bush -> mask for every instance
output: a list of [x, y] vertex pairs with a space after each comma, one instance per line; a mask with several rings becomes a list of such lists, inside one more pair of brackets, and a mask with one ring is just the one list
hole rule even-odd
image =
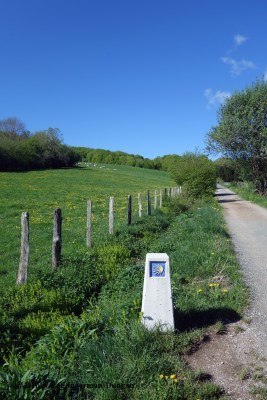
[[220, 158], [215, 161], [215, 164], [217, 169], [217, 173], [218, 177], [222, 179], [222, 181], [227, 182], [232, 182], [238, 180], [239, 177], [241, 172], [239, 164], [234, 161], [234, 160], [227, 158]]
[[196, 197], [204, 197], [211, 196], [214, 192], [216, 185], [216, 168], [213, 162], [206, 157], [206, 156], [193, 153], [188, 153], [178, 159], [172, 168], [172, 174], [177, 184], [183, 186], [184, 190], [191, 196]]

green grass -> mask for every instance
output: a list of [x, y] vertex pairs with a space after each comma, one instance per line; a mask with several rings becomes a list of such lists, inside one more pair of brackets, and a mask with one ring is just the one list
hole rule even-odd
[[[128, 193], [135, 194], [139, 191], [175, 185], [165, 173], [117, 166], [116, 170], [92, 169], [32, 172], [24, 174], [3, 174], [1, 178], [10, 179], [9, 194], [17, 208], [16, 215], [12, 217], [7, 203], [2, 203], [5, 219], [20, 218], [19, 200], [31, 205], [30, 213], [36, 208], [46, 211], [46, 219], [32, 225], [32, 241], [42, 249], [31, 256], [31, 275], [28, 283], [20, 288], [15, 285], [15, 267], [14, 276], [9, 272], [0, 285], [0, 356], [6, 363], [0, 370], [0, 397], [4, 399], [83, 399], [88, 398], [97, 400], [134, 399], [224, 399], [224, 393], [200, 373], [194, 373], [187, 368], [183, 360], [183, 354], [194, 350], [202, 340], [211, 326], [217, 329], [225, 324], [239, 319], [247, 301], [247, 294], [217, 200], [208, 201], [200, 200], [196, 202], [183, 196], [164, 204], [163, 210], [154, 212], [152, 216], [139, 219], [136, 215], [134, 224], [128, 228], [125, 224], [125, 201]], [[147, 252], [166, 252], [170, 257], [171, 275], [176, 333], [149, 332], [141, 325], [141, 309], [145, 256]], [[107, 220], [101, 225], [102, 216], [100, 206], [96, 215], [97, 228], [93, 249], [86, 248], [84, 239], [86, 202], [89, 198], [107, 208], [108, 197], [117, 193], [122, 205], [117, 209], [118, 223], [114, 237], [107, 234]], [[51, 271], [50, 260], [52, 221], [51, 215], [54, 207], [61, 205], [53, 201], [53, 182], [57, 182], [57, 199], [64, 202], [63, 213], [66, 232], [63, 227], [64, 249], [62, 263], [56, 271]], [[119, 384], [121, 388], [92, 388], [93, 384]], [[26, 194], [23, 190], [24, 185], [29, 186], [31, 181], [31, 195], [26, 202]], [[9, 242], [17, 240], [6, 224], [5, 229], [9, 235]], [[38, 175], [47, 191], [39, 192]], [[67, 218], [76, 214], [79, 224], [70, 218], [68, 229]], [[70, 210], [68, 195], [73, 196]], [[87, 196], [87, 187], [91, 187], [91, 196]]]
[[53, 220], [53, 210], [58, 207], [62, 208], [63, 220], [63, 240], [62, 253], [64, 257], [78, 253], [85, 247], [86, 214], [87, 200], [93, 200], [93, 223], [92, 240], [95, 245], [104, 239], [108, 230], [108, 206], [109, 196], [115, 196], [115, 230], [126, 223], [126, 203], [128, 194], [133, 195], [134, 218], [137, 219], [137, 193], [141, 192], [144, 196], [143, 200], [145, 210], [145, 196], [146, 190], [175, 186], [175, 182], [164, 172], [124, 166], [98, 165], [98, 167], [23, 172], [19, 173], [0, 173], [0, 219], [1, 227], [0, 250], [0, 288], [15, 283], [18, 268], [20, 249], [20, 220], [22, 211], [28, 211], [30, 215], [30, 256], [29, 279], [34, 278], [34, 271], [41, 269], [49, 269], [51, 262], [51, 251]]
[[254, 185], [248, 182], [243, 182], [245, 183], [235, 184], [230, 184], [228, 187], [245, 200], [247, 200], [255, 203], [263, 207], [267, 207], [267, 198], [265, 195], [261, 195], [255, 192], [255, 188]]
[[[239, 319], [247, 299], [247, 293], [242, 281], [229, 237], [226, 231], [218, 203], [208, 203], [192, 204], [189, 211], [175, 216], [165, 208], [165, 213], [159, 212], [152, 217], [141, 220], [129, 228], [121, 228], [114, 237], [110, 238], [106, 246], [97, 245], [94, 250], [81, 252], [80, 257], [75, 256], [62, 264], [57, 272], [44, 272], [39, 283], [30, 283], [24, 288], [15, 289], [1, 300], [0, 310], [9, 304], [8, 313], [4, 313], [6, 328], [10, 322], [8, 318], [14, 315], [18, 335], [22, 335], [21, 345], [28, 341], [31, 345], [30, 334], [41, 339], [26, 354], [22, 351], [21, 356], [13, 351], [0, 375], [0, 391], [4, 399], [20, 398], [18, 393], [29, 393], [29, 398], [70, 399], [147, 399], [151, 398], [170, 399], [223, 399], [223, 392], [208, 380], [203, 380], [201, 376], [188, 370], [181, 355], [192, 350], [203, 339], [208, 327]], [[148, 332], [140, 323], [140, 315], [145, 253], [166, 251], [170, 257], [172, 277], [173, 300], [175, 309], [176, 333]], [[108, 388], [95, 389], [89, 385], [97, 384], [121, 384], [121, 389]], [[37, 311], [45, 311], [47, 306], [51, 312], [51, 320], [41, 317]], [[80, 301], [80, 309], [75, 311], [75, 305]], [[171, 207], [178, 214], [179, 206]], [[131, 385], [127, 389], [122, 385]], [[62, 320], [55, 321], [60, 316]]]

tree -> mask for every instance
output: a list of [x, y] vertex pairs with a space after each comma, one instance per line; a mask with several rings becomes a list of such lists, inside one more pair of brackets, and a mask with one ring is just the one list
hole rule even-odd
[[218, 114], [218, 125], [212, 128], [207, 136], [207, 149], [210, 153], [221, 154], [238, 162], [246, 179], [253, 181], [258, 191], [263, 194], [267, 192], [267, 82], [262, 80], [254, 82], [250, 87], [235, 93], [229, 98], [225, 102], [220, 108]]
[[217, 174], [219, 178], [226, 182], [231, 182], [236, 181], [241, 178], [240, 169], [238, 163], [232, 159], [226, 158], [218, 158], [218, 159], [214, 161], [217, 170]]
[[29, 136], [29, 132], [27, 131], [26, 130], [25, 124], [19, 119], [15, 117], [10, 117], [0, 121], [0, 132], [8, 134], [10, 138], [15, 139], [21, 136], [25, 136], [25, 138]]

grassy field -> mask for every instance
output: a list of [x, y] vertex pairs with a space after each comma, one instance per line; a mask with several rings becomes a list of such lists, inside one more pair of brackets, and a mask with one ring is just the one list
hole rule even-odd
[[[128, 228], [125, 224], [125, 206], [127, 195], [163, 187], [175, 186], [167, 174], [162, 172], [123, 167], [108, 169], [104, 168], [33, 172], [22, 174], [2, 174], [2, 181], [6, 180], [6, 194], [11, 200], [2, 204], [6, 220], [17, 219], [17, 231], [9, 231], [7, 222], [3, 231], [8, 233], [10, 242], [19, 244], [19, 218], [26, 205], [33, 218], [31, 231], [35, 252], [31, 258], [31, 278], [27, 285], [18, 288], [14, 283], [18, 260], [10, 247], [14, 263], [3, 265], [0, 302], [0, 359], [5, 362], [0, 371], [0, 397], [4, 399], [29, 399], [82, 400], [88, 398], [98, 400], [128, 399], [205, 400], [225, 399], [223, 391], [214, 385], [204, 373], [189, 371], [183, 360], [183, 354], [194, 349], [211, 329], [220, 332], [225, 324], [240, 319], [247, 300], [247, 294], [219, 206], [215, 199], [194, 201], [184, 196], [165, 202], [162, 210], [155, 211], [152, 216], [138, 219]], [[149, 332], [140, 324], [145, 255], [148, 252], [166, 252], [170, 258], [175, 324], [175, 333]], [[52, 212], [56, 206], [62, 206], [64, 218], [64, 255], [60, 268], [51, 272], [50, 263]], [[86, 249], [84, 242], [86, 201], [89, 197], [94, 201], [96, 213], [95, 247]], [[107, 235], [107, 205], [110, 194], [116, 196], [118, 223], [115, 235]], [[3, 273], [9, 264], [13, 274]]]
[[[102, 400], [147, 399], [156, 398], [165, 399], [212, 400], [224, 398], [223, 391], [214, 385], [203, 373], [189, 371], [183, 361], [183, 354], [191, 350], [201, 342], [209, 329], [221, 330], [224, 322], [240, 320], [247, 296], [229, 238], [217, 203], [195, 203], [188, 212], [176, 215], [165, 206], [165, 210], [142, 220], [128, 228], [124, 227], [104, 245], [96, 246], [95, 250], [81, 252], [80, 257], [64, 263], [57, 271], [43, 274], [38, 280], [23, 287], [8, 290], [0, 300], [1, 332], [1, 344], [7, 347], [16, 346], [17, 350], [12, 350], [9, 356], [5, 355], [6, 364], [0, 372], [0, 394], [3, 399], [82, 399], [86, 398]], [[145, 253], [149, 252], [168, 252], [171, 262], [173, 299], [175, 310], [176, 333], [147, 332], [140, 323], [140, 315]], [[170, 210], [179, 210], [179, 199]], [[108, 384], [120, 386], [106, 388]], [[93, 384], [99, 384], [100, 388], [94, 388]]]
[[128, 193], [133, 196], [133, 207], [135, 211], [134, 218], [137, 218], [137, 193], [140, 192], [145, 195], [146, 190], [152, 190], [166, 187], [177, 186], [167, 173], [160, 171], [122, 166], [104, 165], [97, 166], [69, 169], [36, 171], [17, 173], [0, 173], [0, 222], [1, 226], [0, 243], [0, 273], [1, 277], [0, 288], [15, 283], [18, 267], [20, 251], [20, 220], [22, 211], [28, 211], [30, 215], [30, 257], [29, 280], [34, 274], [35, 269], [50, 268], [53, 219], [53, 210], [58, 207], [62, 208], [63, 220], [63, 241], [62, 254], [66, 257], [71, 254], [79, 253], [85, 246], [86, 218], [86, 212], [87, 200], [93, 200], [93, 229], [92, 238], [95, 245], [104, 239], [108, 230], [108, 208], [109, 196], [115, 196], [115, 229], [124, 224], [126, 220], [126, 202]]

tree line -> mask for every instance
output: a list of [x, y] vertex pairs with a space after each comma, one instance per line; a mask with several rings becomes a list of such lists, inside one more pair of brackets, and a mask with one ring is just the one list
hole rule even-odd
[[27, 130], [23, 122], [14, 116], [0, 121], [0, 171], [11, 171], [50, 168], [73, 167], [80, 159], [80, 155], [72, 148], [64, 144], [59, 129], [55, 128], [51, 128], [33, 133]]
[[170, 172], [178, 184], [183, 186], [189, 193], [195, 196], [201, 196], [213, 192], [216, 178], [215, 169], [212, 162], [204, 155], [190, 153], [180, 156], [175, 154], [149, 159], [140, 155], [130, 154], [120, 151], [112, 151], [101, 149], [97, 149], [82, 147], [71, 147], [64, 144], [59, 129], [55, 128], [49, 128], [45, 130], [32, 133], [28, 131], [22, 121], [15, 117], [11, 117], [0, 121], [0, 170], [5, 171], [15, 171], [48, 168], [73, 167], [81, 160], [94, 163], [102, 163], [124, 165], [135, 167], [163, 170]]
[[113, 151], [102, 149], [98, 149], [83, 147], [72, 147], [72, 149], [80, 155], [80, 159], [85, 162], [96, 163], [102, 163], [120, 165], [126, 165], [136, 167], [152, 169], [161, 170], [171, 172], [174, 168], [178, 161], [182, 156], [175, 154], [165, 155], [161, 157], [157, 157], [153, 159], [146, 158], [140, 155], [132, 154], [120, 151]]
[[79, 153], [83, 161], [91, 162], [96, 163], [101, 163], [121, 165], [126, 165], [134, 167], [146, 168], [153, 169], [161, 169], [161, 165], [157, 161], [152, 159], [146, 158], [140, 155], [130, 154], [125, 152], [119, 151], [113, 151], [102, 149], [98, 149], [82, 147], [73, 147], [74, 150]]

